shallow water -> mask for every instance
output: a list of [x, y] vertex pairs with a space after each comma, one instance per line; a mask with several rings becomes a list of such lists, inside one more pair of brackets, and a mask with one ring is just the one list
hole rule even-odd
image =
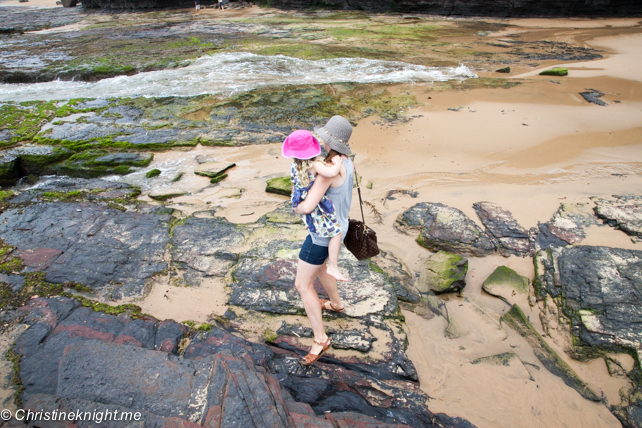
[[311, 61], [283, 56], [265, 56], [248, 53], [221, 53], [199, 58], [186, 67], [173, 69], [140, 73], [132, 76], [120, 76], [95, 82], [56, 81], [28, 84], [0, 84], [0, 101], [63, 100], [80, 97], [84, 98], [192, 96], [204, 94], [232, 93], [249, 90], [268, 85], [297, 85], [345, 82], [366, 83], [405, 83], [410, 82], [425, 83], [478, 77], [473, 70], [463, 65], [453, 68], [428, 67], [395, 61], [385, 61], [360, 58], [341, 58]]

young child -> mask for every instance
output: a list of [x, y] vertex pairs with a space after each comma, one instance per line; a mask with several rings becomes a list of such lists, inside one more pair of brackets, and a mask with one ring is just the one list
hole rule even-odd
[[[291, 200], [294, 208], [307, 197], [308, 192], [314, 183], [317, 174], [330, 178], [334, 177], [340, 172], [342, 164], [340, 155], [332, 158], [332, 164], [325, 164], [315, 158], [322, 152], [319, 142], [308, 130], [297, 130], [290, 134], [283, 143], [283, 155], [288, 158], [294, 158], [291, 167], [291, 180], [293, 187]], [[337, 219], [332, 201], [324, 195], [319, 203], [311, 213], [302, 216], [307, 229], [311, 232], [323, 237], [329, 237], [327, 273], [332, 276], [338, 281], [349, 281], [340, 272], [338, 268], [338, 259], [342, 237], [342, 231]]]

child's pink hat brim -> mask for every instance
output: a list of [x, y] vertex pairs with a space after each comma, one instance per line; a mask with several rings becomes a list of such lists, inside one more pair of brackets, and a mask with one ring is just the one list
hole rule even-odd
[[285, 140], [282, 147], [283, 156], [287, 158], [308, 159], [314, 158], [321, 153], [321, 149], [319, 141], [307, 130], [298, 130], [291, 133]]

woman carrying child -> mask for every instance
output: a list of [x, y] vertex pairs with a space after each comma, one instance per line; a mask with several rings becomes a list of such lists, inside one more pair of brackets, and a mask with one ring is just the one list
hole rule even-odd
[[[317, 126], [314, 130], [322, 139], [328, 154], [323, 162], [300, 162], [316, 157], [320, 152], [318, 141], [303, 131], [297, 131], [284, 142], [283, 153], [285, 157], [293, 157], [300, 160], [293, 163], [293, 182], [299, 189], [293, 188], [293, 203], [296, 199], [295, 212], [305, 215], [317, 212], [306, 219], [308, 235], [300, 251], [295, 282], [295, 286], [301, 297], [314, 334], [314, 341], [309, 353], [304, 358], [301, 364], [310, 365], [317, 361], [331, 345], [323, 326], [321, 310], [343, 312], [344, 306], [340, 299], [336, 280], [346, 280], [338, 270], [337, 262], [340, 243], [343, 239], [348, 228], [348, 214], [351, 206], [354, 171], [352, 161], [346, 156], [352, 153], [347, 143], [352, 133], [352, 127], [347, 119], [340, 116], [334, 116], [323, 126]], [[317, 276], [330, 299], [319, 299], [313, 285]], [[305, 187], [306, 177], [309, 183]]]

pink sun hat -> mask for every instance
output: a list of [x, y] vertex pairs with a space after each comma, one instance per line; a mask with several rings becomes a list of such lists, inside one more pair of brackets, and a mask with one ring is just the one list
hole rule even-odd
[[313, 158], [317, 156], [321, 153], [321, 149], [319, 141], [307, 130], [298, 130], [291, 133], [285, 140], [282, 147], [283, 156], [287, 158], [295, 158], [304, 160]]

